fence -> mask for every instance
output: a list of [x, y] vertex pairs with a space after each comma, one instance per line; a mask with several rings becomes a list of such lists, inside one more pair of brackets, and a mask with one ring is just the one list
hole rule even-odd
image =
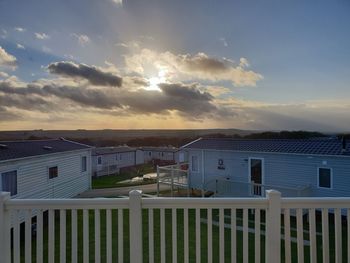
[[204, 191], [211, 191], [218, 197], [265, 197], [266, 190], [271, 189], [277, 190], [281, 193], [283, 197], [306, 197], [310, 196], [310, 187], [308, 186], [290, 187], [271, 185], [260, 184], [244, 182], [229, 180], [225, 178], [217, 177], [207, 182], [204, 187]]
[[[335, 262], [350, 261], [350, 198], [281, 198], [280, 192], [269, 190], [264, 198], [141, 198], [141, 191], [131, 191], [129, 198], [93, 199], [57, 199], [41, 200], [29, 199], [25, 200], [11, 199], [8, 193], [0, 193], [0, 235], [1, 263], [16, 262], [111, 262], [225, 262], [228, 258], [232, 262], [320, 262]], [[26, 215], [22, 226], [17, 214], [22, 212]], [[36, 223], [36, 232], [31, 226]], [[308, 213], [308, 220], [302, 215]], [[296, 216], [292, 218], [291, 213], [295, 212]], [[35, 209], [36, 215], [31, 217]]]
[[183, 163], [179, 164], [166, 166], [157, 166], [157, 194], [159, 197], [159, 185], [162, 184], [168, 185], [170, 186], [171, 196], [173, 196], [175, 187], [176, 188], [181, 188], [189, 190], [188, 177], [188, 163]]

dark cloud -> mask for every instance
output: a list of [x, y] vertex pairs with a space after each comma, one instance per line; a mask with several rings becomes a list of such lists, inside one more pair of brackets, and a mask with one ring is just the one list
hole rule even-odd
[[129, 110], [134, 112], [147, 114], [148, 113], [167, 113], [170, 111], [176, 111], [181, 115], [187, 118], [199, 118], [203, 117], [210, 112], [216, 112], [217, 108], [213, 103], [213, 97], [208, 93], [200, 91], [196, 85], [186, 85], [181, 83], [173, 84], [164, 83], [159, 85], [162, 92], [141, 90], [137, 92], [132, 92], [122, 95], [121, 102], [128, 106]]
[[122, 79], [121, 77], [109, 72], [105, 72], [100, 69], [96, 67], [83, 64], [76, 64], [73, 62], [64, 61], [60, 62], [50, 63], [47, 67], [50, 73], [60, 75], [76, 78], [76, 77], [81, 78], [88, 80], [91, 84], [95, 85], [108, 86], [116, 86], [120, 87], [122, 84]]
[[182, 60], [184, 64], [185, 68], [186, 68], [191, 71], [198, 71], [214, 73], [219, 72], [225, 71], [230, 69], [230, 66], [227, 60], [220, 60], [212, 57], [208, 57], [206, 54], [202, 53], [198, 53], [198, 54], [194, 56], [188, 55], [184, 55]]
[[14, 107], [18, 109], [28, 110], [32, 110], [49, 111], [52, 107], [52, 102], [47, 101], [43, 98], [36, 96], [23, 96], [4, 94], [6, 95], [0, 95], [0, 105], [8, 107]]
[[158, 85], [160, 88], [167, 96], [193, 100], [210, 101], [214, 98], [213, 97], [212, 95], [206, 92], [203, 92], [198, 89], [196, 84], [188, 85], [187, 85], [180, 83], [169, 84], [167, 83], [162, 83]]
[[70, 100], [79, 104], [92, 107], [104, 109], [110, 109], [120, 107], [120, 105], [117, 100], [117, 98], [114, 93], [109, 94], [108, 91], [103, 90], [99, 89], [91, 89], [83, 87], [59, 86], [55, 86], [46, 85], [42, 89], [46, 94], [55, 96], [61, 98]]
[[[153, 91], [141, 89], [134, 91], [130, 91], [126, 89], [100, 88], [96, 88], [81, 86], [61, 86], [57, 84], [44, 85], [37, 83], [30, 83], [18, 88], [10, 82], [2, 81], [0, 84], [0, 101], [1, 105], [11, 106], [43, 111], [47, 108], [52, 108], [50, 104], [56, 101], [59, 106], [59, 99], [69, 100], [78, 106], [86, 106], [92, 108], [104, 110], [113, 110], [118, 109], [128, 113], [147, 114], [166, 114], [171, 111], [175, 111], [182, 116], [189, 118], [202, 118], [209, 114], [218, 114], [219, 110], [213, 103], [213, 98], [209, 93], [201, 91], [196, 84], [187, 85], [180, 83], [172, 84], [164, 83], [159, 85], [161, 91]], [[7, 94], [7, 98], [3, 97]]]
[[[33, 95], [40, 96], [40, 97], [36, 99], [42, 98], [44, 102], [46, 99], [53, 96], [64, 99], [68, 99], [72, 101], [81, 105], [99, 108], [104, 109], [110, 109], [115, 108], [120, 106], [114, 93], [110, 94], [109, 95], [108, 90], [92, 89], [80, 86], [76, 87], [70, 86], [46, 85], [42, 86], [35, 84], [28, 84], [24, 87], [14, 87], [8, 82], [0, 82], [0, 92], [7, 94], [14, 95], [22, 95], [23, 99], [28, 102], [30, 108], [32, 98]], [[13, 105], [17, 105], [19, 103], [9, 99], [9, 107], [13, 102]]]
[[131, 79], [132, 80], [134, 84], [139, 85], [144, 87], [148, 87], [150, 84], [148, 80], [144, 78], [135, 76], [131, 77]]

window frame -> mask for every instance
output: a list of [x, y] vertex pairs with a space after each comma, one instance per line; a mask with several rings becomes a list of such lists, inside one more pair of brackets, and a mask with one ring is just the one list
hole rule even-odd
[[[49, 180], [53, 179], [58, 178], [59, 174], [59, 172], [58, 165], [54, 165], [52, 166], [48, 166], [47, 172], [48, 170], [48, 178]], [[56, 176], [52, 177], [50, 177], [50, 169], [53, 169], [51, 168], [56, 168]]]
[[12, 170], [8, 170], [1, 172], [0, 173], [0, 181], [1, 191], [6, 191], [3, 188], [2, 178], [3, 174], [13, 172], [15, 171], [16, 173], [16, 190], [14, 194], [13, 195], [11, 191], [10, 190], [11, 195], [10, 193], [11, 198], [13, 196], [17, 196], [18, 194], [18, 169], [10, 169]]
[[[83, 173], [87, 172], [87, 156], [81, 156], [81, 172]], [[85, 170], [83, 164], [84, 163], [83, 160], [85, 157]]]
[[[321, 189], [325, 189], [332, 190], [333, 188], [333, 169], [329, 167], [317, 167], [317, 188]], [[330, 172], [330, 187], [320, 186], [320, 169], [328, 169]]]
[[102, 156], [97, 156], [97, 165], [102, 165]]

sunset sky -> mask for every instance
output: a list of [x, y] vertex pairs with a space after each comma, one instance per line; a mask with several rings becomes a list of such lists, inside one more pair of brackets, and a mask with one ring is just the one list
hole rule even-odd
[[129, 129], [230, 128], [272, 130], [291, 130], [350, 131], [350, 0], [323, 1], [292, 0], [288, 1], [215, 1], [203, 0], [199, 1], [111, 0], [0, 0], [0, 130], [47, 129]]

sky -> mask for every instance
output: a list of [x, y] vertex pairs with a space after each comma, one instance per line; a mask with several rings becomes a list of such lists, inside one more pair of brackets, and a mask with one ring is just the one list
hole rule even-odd
[[236, 0], [232, 1], [198, 0], [187, 1], [155, 0], [27, 0], [0, 0], [0, 130], [61, 129], [189, 129], [234, 128], [254, 130], [304, 130], [330, 132], [350, 132], [350, 0], [322, 1], [310, 1], [294, 0], [280, 1]]

